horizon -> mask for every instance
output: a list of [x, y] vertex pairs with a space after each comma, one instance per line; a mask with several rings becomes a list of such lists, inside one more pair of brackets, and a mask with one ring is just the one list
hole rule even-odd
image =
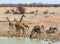
[[38, 3], [47, 4], [60, 4], [60, 0], [49, 0], [51, 1], [47, 0], [36, 0], [38, 1], [34, 0], [23, 0], [25, 1], [21, 0], [0, 0], [0, 4], [28, 4], [35, 3], [40, 4]]

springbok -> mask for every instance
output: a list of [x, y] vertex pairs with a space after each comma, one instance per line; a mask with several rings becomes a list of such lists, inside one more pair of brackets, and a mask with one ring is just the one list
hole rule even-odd
[[49, 30], [46, 31], [46, 33], [50, 40], [51, 38], [52, 40], [57, 37], [58, 32], [57, 34], [58, 30], [56, 27], [50, 27]]
[[58, 31], [58, 30], [55, 26], [54, 28], [50, 27], [48, 31], [47, 29], [46, 33], [50, 34], [48, 33], [54, 33]]

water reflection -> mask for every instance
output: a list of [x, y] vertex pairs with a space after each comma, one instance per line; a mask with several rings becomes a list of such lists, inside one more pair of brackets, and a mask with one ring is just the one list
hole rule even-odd
[[20, 37], [18, 38], [10, 38], [4, 37], [0, 37], [0, 44], [60, 44], [60, 42], [53, 42], [53, 43], [50, 41], [41, 40], [33, 39], [27, 38], [29, 37], [25, 38]]

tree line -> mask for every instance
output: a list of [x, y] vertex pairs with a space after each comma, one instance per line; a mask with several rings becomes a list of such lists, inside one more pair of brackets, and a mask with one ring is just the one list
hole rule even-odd
[[21, 5], [25, 7], [60, 7], [60, 4], [47, 4], [37, 3], [39, 4], [35, 3], [30, 3], [32, 4], [0, 4], [0, 7], [18, 7], [16, 6]]

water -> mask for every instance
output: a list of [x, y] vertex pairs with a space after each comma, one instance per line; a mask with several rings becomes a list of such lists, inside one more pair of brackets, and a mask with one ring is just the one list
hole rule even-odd
[[47, 44], [51, 43], [52, 44], [60, 44], [60, 42], [54, 42], [41, 40], [34, 39], [24, 38], [10, 38], [4, 37], [0, 37], [0, 44]]

